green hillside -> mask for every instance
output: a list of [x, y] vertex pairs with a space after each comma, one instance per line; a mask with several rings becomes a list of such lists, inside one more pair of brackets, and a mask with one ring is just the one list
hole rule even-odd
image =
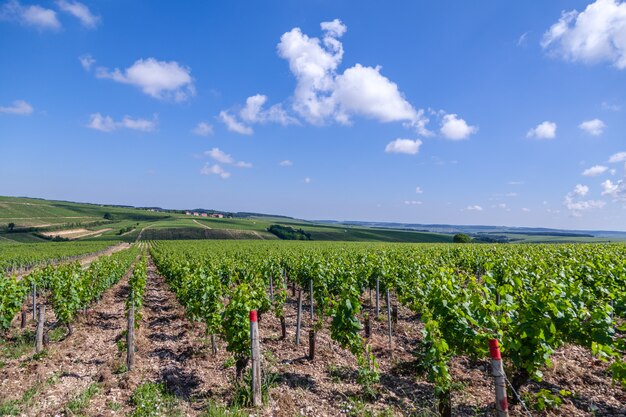
[[370, 228], [361, 226], [327, 225], [282, 217], [254, 216], [227, 218], [221, 219], [187, 215], [181, 211], [168, 210], [158, 211], [128, 207], [80, 203], [16, 197], [0, 197], [0, 243], [16, 243], [44, 242], [52, 236], [61, 235], [73, 240], [135, 241], [141, 234], [141, 239], [159, 240], [200, 239], [278, 239], [266, 230], [273, 224], [286, 225], [301, 229], [311, 234], [311, 239], [317, 241], [362, 241], [385, 242], [451, 242], [451, 236], [444, 234], [417, 232], [390, 229]]

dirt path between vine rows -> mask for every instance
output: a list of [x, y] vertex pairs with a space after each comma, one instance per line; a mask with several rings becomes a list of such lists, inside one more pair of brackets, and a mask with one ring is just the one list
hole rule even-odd
[[[78, 316], [74, 323], [74, 333], [59, 342], [51, 342], [42, 358], [33, 359], [30, 351], [20, 358], [6, 362], [0, 382], [0, 401], [23, 399], [28, 392], [34, 393], [28, 403], [20, 405], [20, 415], [27, 416], [61, 415], [68, 403], [86, 390], [91, 385], [98, 382], [102, 388], [111, 378], [111, 374], [123, 364], [122, 355], [116, 345], [126, 327], [125, 304], [128, 292], [128, 278], [132, 271], [132, 266], [120, 281], [104, 293], [103, 298], [83, 315]], [[52, 314], [47, 314], [46, 326], [50, 326]], [[51, 306], [46, 309], [51, 312]]]

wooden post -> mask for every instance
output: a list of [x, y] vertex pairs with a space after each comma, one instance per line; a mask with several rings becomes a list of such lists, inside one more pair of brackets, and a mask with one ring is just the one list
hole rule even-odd
[[37, 284], [33, 283], [32, 290], [32, 304], [33, 312], [32, 310], [33, 320], [36, 320], [36, 312], [37, 308], [36, 295], [36, 285]]
[[365, 337], [369, 339], [371, 335], [371, 317], [369, 313], [365, 313]]
[[128, 316], [127, 339], [127, 367], [128, 371], [132, 370], [134, 366], [134, 349], [135, 351], [134, 342], [134, 329], [135, 325], [134, 320], [135, 319], [134, 312], [134, 307], [131, 305], [128, 311]]
[[21, 321], [20, 328], [23, 329], [26, 327], [27, 321], [27, 313], [26, 309], [23, 309], [21, 312]]
[[372, 289], [370, 286], [369, 291], [369, 303], [370, 311], [373, 305], [372, 290]]
[[270, 288], [270, 299], [272, 302], [274, 298], [273, 291], [273, 278], [270, 274], [270, 284], [269, 282]]
[[281, 332], [281, 339], [285, 340], [287, 336], [286, 321], [286, 320], [284, 316], [281, 316], [280, 318]]
[[392, 322], [393, 324], [397, 324], [398, 320], [398, 306], [397, 304], [393, 304], [392, 307], [392, 313], [391, 311], [392, 317]]
[[379, 316], [380, 304], [380, 300], [379, 281], [379, 277], [377, 277], [376, 280], [376, 306], [375, 317], [377, 320]]
[[254, 407], [258, 407], [262, 405], [261, 380], [261, 368], [260, 361], [261, 357], [260, 352], [259, 337], [257, 317], [257, 311], [253, 309], [250, 313], [250, 327], [251, 349], [252, 371], [252, 398]]
[[309, 330], [309, 360], [313, 361], [315, 357], [315, 344], [316, 334], [314, 330]]
[[43, 304], [38, 307], [38, 319], [36, 333], [36, 342], [35, 349], [36, 353], [40, 353], [43, 349], [44, 323], [45, 325], [45, 305]]
[[296, 335], [295, 342], [297, 346], [300, 345], [300, 333], [301, 327], [302, 305], [302, 291], [301, 288], [298, 292], [298, 305], [297, 309], [296, 330]]
[[391, 310], [390, 295], [390, 291], [391, 290], [387, 289], [386, 294], [387, 308], [388, 328], [389, 347], [391, 350], [392, 346], [392, 331]]
[[313, 281], [311, 278], [309, 282], [310, 296], [310, 314], [311, 320], [314, 320], [314, 315], [313, 296]]
[[509, 417], [508, 408], [508, 403], [506, 385], [506, 377], [503, 368], [498, 340], [492, 338], [489, 342], [489, 346], [491, 358], [492, 375], [494, 376], [495, 392], [497, 417]]
[[217, 354], [218, 351], [216, 341], [215, 334], [211, 334], [210, 338], [211, 342], [211, 346], [213, 355]]

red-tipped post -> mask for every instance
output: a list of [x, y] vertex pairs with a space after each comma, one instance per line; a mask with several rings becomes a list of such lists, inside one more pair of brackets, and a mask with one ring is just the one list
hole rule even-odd
[[504, 372], [498, 340], [494, 339], [489, 340], [489, 345], [491, 361], [492, 374], [494, 377], [497, 417], [509, 417], [508, 407], [508, 403], [506, 385], [506, 377]]
[[252, 395], [253, 405], [257, 407], [262, 405], [261, 384], [260, 347], [258, 325], [258, 316], [256, 310], [251, 310], [249, 315], [250, 319], [251, 356], [252, 368]]

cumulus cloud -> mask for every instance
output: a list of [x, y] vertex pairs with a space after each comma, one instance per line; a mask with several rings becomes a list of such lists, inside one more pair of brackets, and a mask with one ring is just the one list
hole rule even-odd
[[626, 161], [626, 152], [619, 152], [614, 154], [609, 158], [608, 162], [611, 163], [615, 163], [622, 162]]
[[246, 162], [240, 161], [236, 161], [231, 155], [226, 153], [222, 151], [218, 148], [214, 148], [203, 153], [218, 162], [223, 164], [230, 165], [240, 168], [251, 168], [253, 164]]
[[55, 10], [47, 9], [37, 5], [23, 6], [18, 0], [9, 0], [0, 9], [0, 19], [5, 20], [9, 20], [18, 22], [23, 25], [27, 26], [31, 26], [41, 30], [59, 30], [62, 26], [58, 19]]
[[241, 134], [247, 135], [251, 135], [253, 133], [253, 129], [245, 125], [237, 120], [233, 115], [226, 111], [221, 111], [219, 114], [221, 121], [227, 126], [228, 130]]
[[530, 129], [527, 133], [527, 138], [546, 139], [553, 139], [556, 137], [556, 133], [557, 127], [556, 123], [548, 121], [544, 121], [538, 125], [534, 128]]
[[285, 167], [289, 167], [293, 166], [293, 162], [290, 160], [284, 160], [280, 162], [279, 161], [279, 165]]
[[606, 205], [605, 201], [599, 200], [582, 200], [581, 198], [587, 195], [589, 191], [589, 187], [581, 184], [577, 184], [573, 191], [569, 192], [564, 198], [563, 205], [570, 211], [573, 216], [580, 217], [584, 211], [597, 208], [602, 208]]
[[155, 131], [158, 123], [156, 117], [152, 120], [137, 118], [133, 118], [125, 115], [121, 121], [115, 121], [111, 116], [104, 116], [98, 112], [90, 115], [90, 120], [86, 127], [104, 132], [111, 132], [123, 128], [145, 132], [151, 132]]
[[252, 134], [253, 131], [249, 124], [256, 124], [276, 123], [285, 126], [293, 124], [299, 124], [298, 120], [288, 114], [283, 108], [281, 104], [275, 104], [265, 110], [264, 106], [268, 99], [267, 95], [257, 94], [247, 98], [246, 105], [237, 112], [232, 110], [220, 112], [220, 118], [226, 124], [228, 129], [243, 134]]
[[145, 94], [158, 99], [164, 99], [173, 100], [178, 102], [186, 100], [195, 94], [195, 88], [190, 69], [181, 65], [175, 61], [159, 61], [154, 58], [138, 59], [132, 66], [131, 66], [122, 71], [117, 68], [112, 71], [103, 67], [98, 68], [95, 75], [99, 78], [111, 79], [120, 83], [133, 85], [141, 89]]
[[7, 106], [0, 106], [0, 113], [12, 114], [17, 115], [28, 115], [33, 113], [33, 107], [27, 102], [23, 100], [15, 100], [11, 105]]
[[406, 205], [422, 205], [423, 203], [421, 201], [413, 200], [405, 200], [404, 203]]
[[200, 136], [209, 136], [213, 134], [213, 126], [208, 123], [204, 122], [199, 122], [196, 126], [192, 131], [193, 134]]
[[81, 64], [81, 65], [85, 71], [90, 71], [92, 66], [96, 61], [91, 55], [87, 54], [86, 54], [84, 55], [83, 55], [78, 58]]
[[216, 175], [218, 176], [222, 179], [227, 179], [231, 176], [230, 172], [228, 172], [221, 167], [220, 165], [216, 164], [210, 165], [212, 164], [206, 163], [205, 164], [202, 168], [201, 167], [200, 174], [205, 175]]
[[455, 114], [447, 114], [443, 116], [441, 127], [441, 134], [446, 138], [452, 140], [460, 140], [467, 139], [470, 135], [474, 133], [478, 130], [477, 127], [468, 125], [465, 120], [460, 118]]
[[305, 183], [308, 184], [312, 182], [310, 181], [312, 181], [310, 177], [305, 177], [304, 180]]
[[92, 14], [88, 7], [82, 3], [76, 1], [66, 0], [57, 0], [56, 3], [60, 10], [69, 14], [73, 16], [78, 19], [83, 26], [89, 28], [95, 28], [100, 21], [100, 17]]
[[348, 30], [340, 20], [336, 19], [331, 22], [321, 22], [322, 39], [310, 37], [297, 28], [283, 34], [277, 47], [279, 56], [288, 61], [290, 69], [297, 81], [293, 99], [293, 108], [299, 115], [312, 124], [323, 124], [331, 120], [344, 124], [350, 123], [352, 117], [357, 116], [369, 118], [383, 122], [402, 121], [409, 125], [423, 128], [425, 124], [423, 112], [418, 112], [406, 99], [396, 84], [381, 74], [381, 66], [372, 67], [357, 64], [340, 73], [337, 69], [343, 58], [343, 46], [339, 39]]
[[415, 190], [416, 193], [418, 194], [422, 194], [423, 192], [423, 191], [420, 186], [417, 186]]
[[465, 210], [472, 211], [483, 211], [483, 208], [479, 205], [469, 205], [471, 206], [467, 206]]
[[418, 154], [422, 141], [418, 139], [415, 140], [399, 138], [391, 142], [386, 145], [385, 152], [389, 153]]
[[608, 170], [608, 167], [600, 165], [596, 165], [594, 166], [584, 170], [582, 173], [583, 176], [596, 176], [602, 174]]
[[582, 13], [575, 10], [563, 12], [561, 18], [544, 34], [541, 45], [546, 51], [570, 61], [577, 61], [589, 63], [609, 62], [620, 70], [626, 68], [626, 3], [618, 0], [597, 0], [593, 3], [589, 4]]
[[596, 118], [594, 119], [582, 122], [579, 126], [580, 129], [593, 136], [601, 136], [606, 126], [602, 120]]

